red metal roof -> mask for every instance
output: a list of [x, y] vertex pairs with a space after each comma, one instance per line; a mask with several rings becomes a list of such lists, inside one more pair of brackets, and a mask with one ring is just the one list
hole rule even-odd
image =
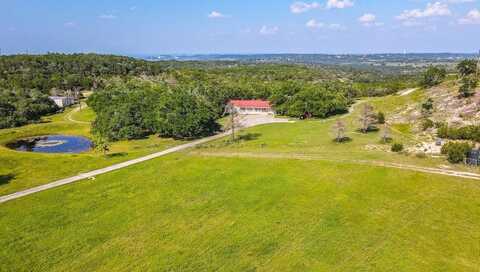
[[234, 106], [244, 108], [271, 108], [271, 106], [269, 101], [261, 100], [230, 100], [232, 101], [228, 102]]

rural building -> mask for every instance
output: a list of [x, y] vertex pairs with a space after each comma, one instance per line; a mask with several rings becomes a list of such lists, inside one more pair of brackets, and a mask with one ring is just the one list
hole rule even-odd
[[261, 100], [232, 100], [229, 102], [229, 106], [233, 107], [239, 114], [252, 115], [273, 115], [274, 111], [269, 101]]
[[51, 96], [49, 97], [58, 107], [63, 108], [72, 105], [75, 103], [75, 99], [73, 97], [59, 96]]

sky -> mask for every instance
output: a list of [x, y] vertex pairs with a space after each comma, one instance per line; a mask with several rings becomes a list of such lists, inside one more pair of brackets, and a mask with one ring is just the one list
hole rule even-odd
[[292, 53], [362, 54], [366, 53], [443, 52], [474, 53], [480, 49], [480, 0], [442, 0], [438, 1], [412, 0], [330, 0], [308, 1], [268, 0], [182, 0], [175, 1], [159, 0], [80, 0], [73, 1], [45, 0], [0, 0], [0, 48], [2, 54], [60, 52], [88, 52], [122, 54], [213, 54]]

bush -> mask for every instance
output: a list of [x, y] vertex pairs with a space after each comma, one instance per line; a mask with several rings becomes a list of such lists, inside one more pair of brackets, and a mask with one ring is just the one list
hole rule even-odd
[[433, 110], [434, 106], [434, 102], [433, 99], [430, 98], [424, 102], [421, 106], [422, 108], [422, 112], [425, 114], [431, 114]]
[[420, 81], [420, 85], [423, 87], [430, 87], [435, 86], [439, 84], [444, 80], [446, 76], [446, 72], [445, 68], [439, 67], [430, 66], [422, 75], [422, 77]]
[[467, 76], [463, 78], [462, 77], [461, 83], [461, 87], [460, 85], [459, 92], [461, 97], [469, 97], [475, 94], [475, 90], [478, 84], [478, 80], [476, 79], [474, 75], [470, 75], [472, 76]]
[[377, 116], [377, 120], [378, 124], [385, 124], [386, 120], [385, 115], [383, 112], [378, 112]]
[[435, 126], [434, 122], [430, 119], [427, 118], [422, 121], [422, 128], [424, 131], [428, 129], [433, 128]]
[[449, 142], [442, 147], [441, 153], [445, 155], [447, 155], [447, 160], [451, 163], [458, 163], [463, 162], [465, 158], [472, 149], [472, 146], [468, 143]]
[[403, 144], [399, 143], [394, 143], [391, 148], [392, 153], [393, 152], [398, 152], [396, 153], [403, 151], [404, 147]]
[[427, 155], [423, 152], [418, 152], [420, 153], [416, 153], [415, 156], [418, 158], [423, 159], [427, 157]]
[[437, 136], [441, 138], [449, 139], [454, 140], [469, 140], [473, 141], [480, 142], [480, 126], [473, 125], [456, 128], [450, 127], [446, 124], [442, 124], [438, 129]]

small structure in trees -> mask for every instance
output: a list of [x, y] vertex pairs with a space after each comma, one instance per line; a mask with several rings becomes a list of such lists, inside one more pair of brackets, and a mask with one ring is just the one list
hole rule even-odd
[[75, 103], [75, 99], [73, 97], [69, 96], [50, 96], [49, 98], [60, 108], [68, 107], [69, 106], [74, 104]]
[[232, 100], [228, 103], [228, 107], [234, 108], [235, 110], [238, 114], [251, 115], [273, 115], [274, 113], [273, 109], [269, 101], [261, 100]]
[[377, 121], [377, 114], [375, 114], [373, 106], [369, 104], [365, 104], [362, 109], [360, 113], [360, 119], [359, 117], [360, 125], [360, 131], [364, 133], [368, 133], [371, 129], [372, 131], [372, 127]]

